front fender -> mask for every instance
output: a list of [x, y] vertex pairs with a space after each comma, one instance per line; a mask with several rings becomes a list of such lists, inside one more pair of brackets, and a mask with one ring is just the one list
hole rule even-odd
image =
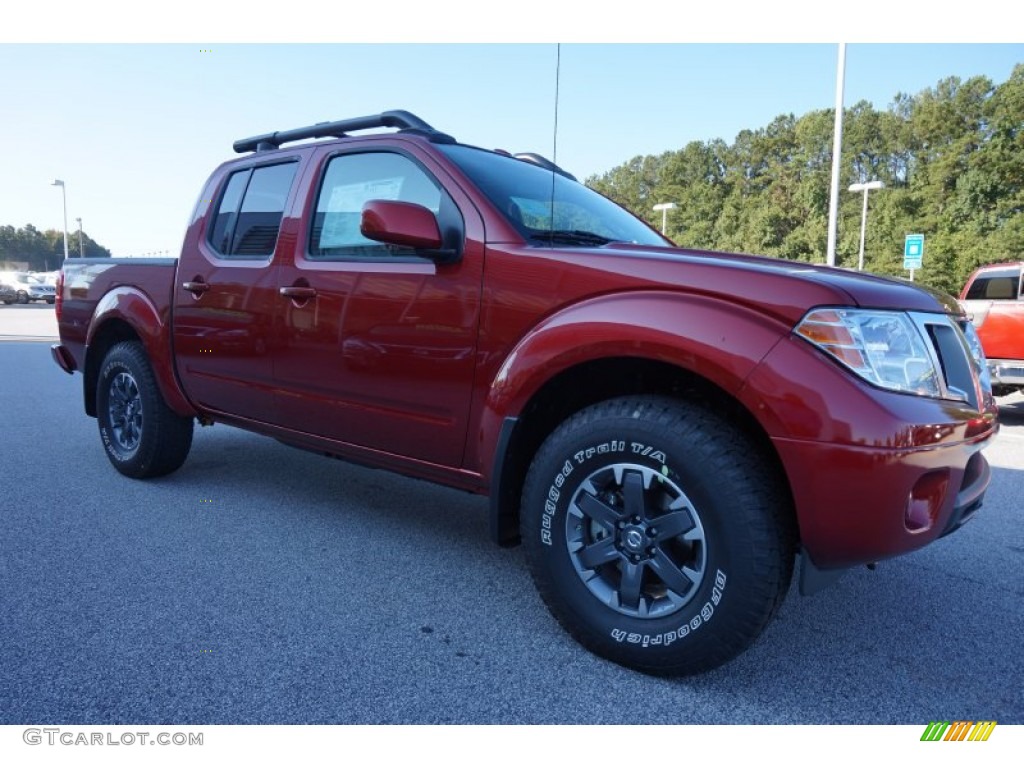
[[162, 395], [170, 408], [181, 416], [195, 416], [196, 412], [180, 388], [174, 370], [169, 311], [161, 312], [144, 292], [132, 286], [119, 286], [107, 292], [96, 305], [89, 326], [86, 342], [86, 371], [95, 370], [103, 361], [91, 359], [94, 354], [105, 354], [104, 344], [98, 344], [113, 323], [128, 325], [142, 342]]
[[607, 358], [639, 358], [670, 364], [704, 379], [735, 397], [749, 374], [790, 329], [788, 325], [752, 309], [710, 297], [661, 291], [639, 291], [600, 297], [576, 304], [550, 316], [524, 336], [509, 354], [492, 380], [482, 413], [478, 447], [481, 467], [490, 469], [504, 418], [518, 416], [546, 382], [575, 366]]

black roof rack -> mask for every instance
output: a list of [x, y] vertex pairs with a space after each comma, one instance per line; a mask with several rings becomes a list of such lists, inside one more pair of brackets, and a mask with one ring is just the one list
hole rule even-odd
[[536, 153], [526, 152], [513, 155], [514, 158], [537, 165], [545, 169], [563, 176], [573, 181], [579, 181], [574, 176], [546, 158]]
[[232, 148], [238, 153], [267, 151], [277, 149], [284, 143], [313, 138], [341, 138], [347, 136], [347, 132], [383, 127], [398, 128], [400, 132], [414, 133], [426, 136], [430, 140], [437, 143], [455, 143], [454, 138], [435, 129], [416, 115], [404, 110], [392, 110], [375, 115], [318, 123], [314, 125], [261, 135], [235, 141]]

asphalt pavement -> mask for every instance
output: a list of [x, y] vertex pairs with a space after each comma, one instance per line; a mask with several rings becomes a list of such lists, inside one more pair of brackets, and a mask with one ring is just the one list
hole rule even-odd
[[116, 474], [101, 450], [95, 422], [82, 412], [81, 377], [64, 374], [51, 360], [47, 342], [52, 307], [0, 307], [0, 657], [0, 723], [145, 723], [348, 723], [925, 724], [937, 718], [1024, 723], [1024, 619], [1021, 608], [1024, 591], [1024, 397], [1005, 401], [1002, 432], [987, 453], [995, 474], [984, 508], [964, 529], [914, 554], [848, 573], [830, 589], [806, 599], [792, 591], [774, 622], [751, 650], [719, 670], [692, 679], [657, 679], [629, 671], [588, 654], [558, 627], [534, 591], [520, 550], [502, 550], [489, 543], [485, 499], [298, 451], [266, 438], [223, 426], [197, 429], [192, 453], [181, 471], [157, 481], [134, 481]]

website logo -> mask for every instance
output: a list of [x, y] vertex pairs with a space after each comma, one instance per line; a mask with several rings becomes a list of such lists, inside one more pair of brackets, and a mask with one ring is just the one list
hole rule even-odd
[[920, 740], [925, 741], [987, 741], [992, 732], [997, 724], [995, 721], [956, 721], [952, 722], [946, 721], [932, 721], [926, 728]]

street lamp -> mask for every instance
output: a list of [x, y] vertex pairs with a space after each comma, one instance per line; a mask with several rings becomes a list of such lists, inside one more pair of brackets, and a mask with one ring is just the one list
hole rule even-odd
[[67, 220], [66, 189], [64, 181], [56, 178], [51, 185], [61, 187], [62, 191], [63, 203], [64, 225], [64, 257], [66, 261], [68, 257], [68, 241]]
[[81, 217], [77, 217], [76, 221], [78, 225], [79, 242], [80, 248], [80, 258], [84, 258], [84, 244], [82, 228], [82, 221]]
[[663, 235], [666, 233], [667, 221], [667, 213], [669, 210], [673, 210], [677, 208], [677, 204], [673, 202], [665, 203], [653, 205], [653, 211], [662, 211], [662, 226], [661, 231]]
[[869, 191], [884, 188], [884, 183], [878, 179], [873, 181], [853, 184], [848, 187], [848, 191], [853, 192], [863, 191], [863, 202], [861, 223], [859, 255], [858, 270], [863, 272], [864, 264], [864, 258], [865, 238], [868, 197]]

